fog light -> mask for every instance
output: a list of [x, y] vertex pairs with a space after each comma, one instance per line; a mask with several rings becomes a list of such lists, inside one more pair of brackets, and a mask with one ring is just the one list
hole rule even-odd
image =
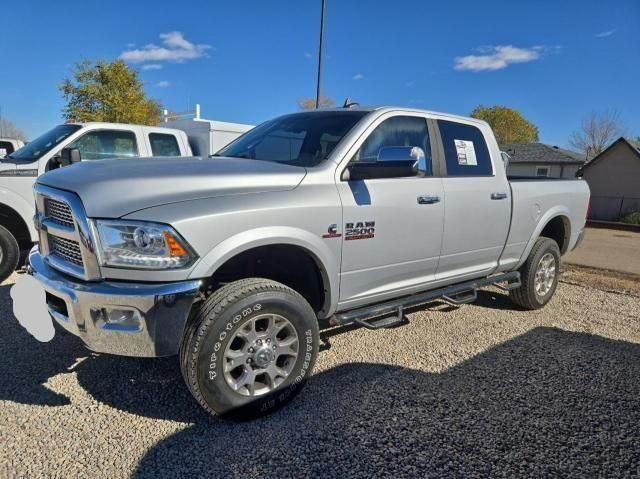
[[108, 308], [92, 309], [92, 316], [100, 318], [96, 322], [101, 329], [129, 332], [135, 332], [142, 329], [142, 320], [139, 311], [132, 309], [112, 308]]

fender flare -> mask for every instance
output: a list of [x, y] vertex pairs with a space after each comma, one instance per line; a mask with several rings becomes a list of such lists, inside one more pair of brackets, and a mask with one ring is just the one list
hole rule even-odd
[[562, 205], [558, 205], [551, 208], [540, 218], [533, 232], [529, 241], [526, 246], [518, 263], [516, 269], [520, 267], [525, 262], [529, 255], [532, 248], [544, 229], [551, 220], [558, 217], [562, 217], [567, 219], [566, 223], [568, 228], [568, 232], [569, 242], [571, 242], [571, 237], [572, 233], [571, 229], [570, 212], [566, 206]]
[[38, 235], [32, 220], [35, 214], [35, 205], [28, 202], [22, 197], [13, 191], [6, 188], [0, 188], [0, 204], [12, 209], [20, 216], [25, 223], [30, 236], [30, 240], [34, 242], [38, 241]]
[[325, 303], [321, 312], [321, 317], [329, 317], [335, 310], [339, 294], [338, 265], [330, 249], [319, 237], [305, 230], [292, 227], [278, 226], [276, 227], [262, 227], [249, 230], [233, 235], [215, 246], [204, 256], [189, 275], [189, 279], [210, 277], [226, 262], [237, 255], [256, 247], [274, 245], [288, 245], [300, 247], [311, 255], [321, 273], [325, 295]]

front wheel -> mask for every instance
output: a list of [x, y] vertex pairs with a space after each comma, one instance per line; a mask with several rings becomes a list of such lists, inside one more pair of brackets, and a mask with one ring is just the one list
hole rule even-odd
[[255, 415], [270, 412], [291, 399], [301, 388], [312, 371], [318, 352], [319, 335], [317, 319], [310, 305], [294, 290], [274, 281], [258, 278], [235, 281], [223, 287], [198, 306], [185, 331], [180, 352], [182, 374], [191, 393], [206, 410], [213, 414], [240, 413], [244, 415]]
[[556, 242], [550, 238], [540, 237], [534, 245], [527, 259], [520, 269], [522, 285], [518, 288], [510, 291], [510, 296], [513, 302], [526, 309], [532, 310], [539, 309], [546, 305], [553, 295], [558, 285], [560, 268], [560, 251]]
[[2, 226], [0, 226], [0, 282], [1, 282], [8, 278], [15, 270], [18, 265], [20, 254], [20, 249], [17, 240], [11, 232]]

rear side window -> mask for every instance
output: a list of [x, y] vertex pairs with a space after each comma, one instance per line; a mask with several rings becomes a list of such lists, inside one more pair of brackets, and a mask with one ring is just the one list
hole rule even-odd
[[485, 139], [480, 130], [475, 126], [443, 120], [437, 121], [441, 136], [445, 155], [447, 176], [492, 176], [492, 171], [491, 159]]
[[180, 156], [180, 151], [176, 137], [172, 134], [150, 133], [149, 138], [153, 157], [154, 156]]
[[90, 160], [138, 156], [138, 149], [135, 134], [129, 131], [113, 130], [97, 130], [86, 134], [74, 142], [70, 147], [79, 149], [82, 160]]

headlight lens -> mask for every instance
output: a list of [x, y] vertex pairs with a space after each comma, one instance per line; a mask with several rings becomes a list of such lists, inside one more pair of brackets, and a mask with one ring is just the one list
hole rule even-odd
[[100, 263], [104, 266], [149, 269], [160, 270], [186, 267], [191, 264], [197, 257], [186, 241], [179, 236], [170, 226], [148, 222], [126, 221], [97, 220], [95, 224], [99, 239], [99, 255]]

